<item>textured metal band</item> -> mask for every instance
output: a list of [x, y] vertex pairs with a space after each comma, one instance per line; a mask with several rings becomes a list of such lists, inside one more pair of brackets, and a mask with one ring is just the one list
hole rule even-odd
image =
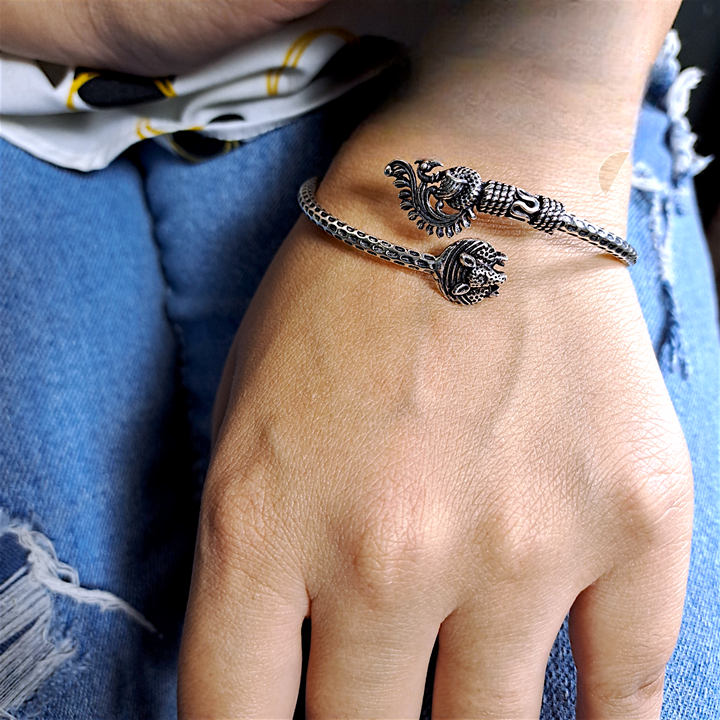
[[401, 266], [432, 275], [443, 295], [452, 302], [463, 305], [476, 304], [486, 297], [497, 296], [500, 285], [506, 280], [506, 275], [496, 269], [496, 265], [503, 266], [508, 257], [493, 248], [488, 242], [473, 238], [467, 238], [450, 244], [439, 257], [400, 246], [370, 235], [341, 221], [317, 203], [315, 195], [319, 178], [310, 178], [301, 186], [298, 195], [299, 204], [309, 219], [326, 232], [358, 250]]
[[433, 272], [437, 259], [434, 255], [413, 250], [382, 240], [348, 225], [332, 215], [319, 205], [315, 199], [315, 192], [319, 183], [319, 178], [311, 178], [302, 185], [298, 194], [298, 201], [305, 214], [317, 225], [331, 235], [351, 246], [366, 253], [389, 261], [402, 266], [428, 273]]
[[[385, 175], [395, 177], [394, 183], [399, 189], [400, 206], [417, 225], [431, 235], [452, 237], [470, 226], [476, 212], [517, 219], [549, 234], [559, 230], [598, 247], [629, 265], [637, 262], [637, 254], [634, 248], [622, 238], [604, 229], [575, 216], [566, 210], [561, 202], [541, 195], [535, 195], [515, 186], [491, 180], [483, 181], [478, 173], [470, 168], [459, 166], [432, 173], [433, 168], [442, 167], [442, 163], [435, 160], [416, 160], [417, 170], [404, 160], [395, 159], [385, 169]], [[447, 205], [452, 212], [444, 211]]]

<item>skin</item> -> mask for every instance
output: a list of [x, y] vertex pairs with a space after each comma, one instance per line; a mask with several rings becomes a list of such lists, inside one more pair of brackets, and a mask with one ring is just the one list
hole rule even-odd
[[[449, 304], [422, 275], [390, 266], [347, 248], [301, 219], [278, 253], [238, 331], [216, 401], [214, 454], [203, 498], [193, 578], [179, 666], [180, 718], [290, 718], [301, 677], [301, 621], [313, 618], [306, 705], [308, 718], [411, 718], [419, 715], [427, 664], [437, 634], [440, 640], [433, 709], [434, 718], [533, 718], [539, 715], [545, 664], [556, 633], [568, 611], [578, 676], [579, 719], [658, 718], [664, 669], [678, 636], [687, 573], [692, 519], [692, 475], [684, 440], [656, 362], [628, 272], [622, 264], [573, 240], [545, 236], [518, 222], [482, 217], [462, 237], [480, 236], [510, 256], [500, 297], [466, 309]], [[646, 73], [678, 8], [676, 0], [488, 0], [434, 28], [406, 94], [362, 125], [337, 156], [318, 193], [319, 200], [345, 221], [400, 244], [438, 253], [447, 242], [418, 233], [398, 209], [395, 190], [381, 171], [391, 158], [435, 157], [564, 201], [572, 211], [624, 235], [631, 169], [624, 165], [608, 193], [599, 189], [599, 170], [607, 156], [629, 149]]]
[[62, 64], [120, 71], [138, 75], [157, 76], [174, 75], [194, 69], [221, 56], [241, 43], [274, 30], [289, 21], [307, 14], [325, 4], [328, 0], [0, 0], [0, 49], [18, 55]]
[[[305, 707], [310, 718], [411, 718], [419, 715], [427, 663], [437, 634], [440, 641], [433, 710], [436, 718], [531, 718], [539, 716], [546, 659], [565, 614], [571, 612], [571, 638], [579, 675], [578, 718], [657, 718], [661, 707], [664, 668], [675, 644], [682, 612], [692, 522], [692, 477], [684, 441], [658, 368], [628, 272], [621, 263], [570, 240], [549, 239], [516, 222], [481, 219], [466, 236], [481, 236], [510, 256], [500, 297], [463, 310], [451, 305], [420, 275], [362, 256], [300, 220], [272, 265], [239, 331], [217, 400], [215, 452], [204, 495], [192, 588], [180, 661], [180, 717], [291, 717], [301, 672], [300, 623], [313, 618]], [[395, 192], [381, 170], [393, 157], [436, 157], [565, 201], [575, 212], [624, 234], [631, 168], [624, 167], [607, 196], [599, 189], [598, 172], [607, 156], [629, 148], [646, 73], [675, 14], [677, 3], [615, 2], [484, 3], [447, 29], [447, 46], [434, 34], [407, 95], [365, 123], [339, 153], [318, 194], [322, 203], [347, 222], [404, 245], [438, 252], [444, 241], [424, 239], [398, 210]]]

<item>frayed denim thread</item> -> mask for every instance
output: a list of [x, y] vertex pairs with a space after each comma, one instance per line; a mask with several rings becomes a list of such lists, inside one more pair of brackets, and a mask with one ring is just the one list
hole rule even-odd
[[646, 164], [639, 162], [634, 167], [632, 179], [632, 187], [644, 194], [651, 206], [648, 220], [654, 249], [657, 256], [663, 305], [666, 312], [665, 325], [656, 351], [659, 362], [667, 358], [667, 366], [673, 371], [679, 371], [683, 378], [687, 379], [690, 369], [684, 352], [678, 305], [675, 297], [671, 247], [670, 242], [673, 211], [676, 201], [676, 191], [668, 184], [658, 180]]
[[53, 627], [55, 614], [53, 596], [64, 595], [79, 603], [94, 605], [105, 611], [120, 611], [151, 633], [158, 634], [157, 630], [144, 616], [128, 603], [110, 592], [82, 587], [77, 569], [60, 560], [52, 543], [47, 537], [26, 523], [10, 518], [6, 512], [0, 509], [0, 539], [12, 538], [16, 543], [15, 555], [25, 555], [25, 561], [8, 577], [0, 581], [0, 720], [13, 720], [17, 717], [14, 713], [38, 688], [61, 665], [75, 655], [76, 643], [69, 637], [56, 637]]
[[687, 204], [690, 194], [689, 182], [710, 164], [714, 157], [700, 157], [693, 148], [698, 137], [692, 132], [687, 116], [691, 92], [699, 83], [704, 73], [693, 66], [682, 71], [677, 57], [681, 46], [677, 31], [671, 30], [666, 37], [662, 49], [650, 74], [646, 97], [668, 116], [669, 123], [664, 140], [672, 158], [671, 182], [660, 181], [646, 163], [638, 162], [633, 169], [632, 187], [644, 195], [651, 206], [648, 222], [659, 268], [662, 299], [666, 312], [666, 322], [657, 351], [658, 361], [666, 359], [669, 370], [678, 372], [686, 380], [691, 370], [684, 349], [678, 306], [675, 294], [671, 244], [673, 215], [687, 213]]

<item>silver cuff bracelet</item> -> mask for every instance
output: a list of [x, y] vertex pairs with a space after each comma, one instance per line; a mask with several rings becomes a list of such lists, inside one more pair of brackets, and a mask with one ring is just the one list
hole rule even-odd
[[[385, 175], [395, 177], [394, 185], [399, 188], [400, 206], [417, 225], [431, 235], [452, 237], [470, 226], [476, 212], [517, 219], [550, 234], [557, 229], [598, 247], [629, 265], [636, 263], [638, 253], [624, 239], [569, 213], [559, 201], [539, 195], [535, 195], [510, 185], [493, 181], [482, 181], [477, 171], [460, 166], [432, 173], [432, 169], [443, 165], [436, 160], [417, 160], [417, 179], [411, 165], [402, 160], [393, 160], [385, 169]], [[301, 186], [298, 196], [300, 206], [309, 219], [329, 234], [362, 251], [404, 267], [431, 274], [445, 298], [455, 303], [469, 305], [480, 302], [483, 298], [496, 296], [507, 276], [494, 266], [504, 266], [507, 256], [497, 251], [486, 241], [470, 238], [453, 242], [438, 256], [402, 247], [363, 232], [341, 221], [319, 205], [314, 198], [319, 179], [311, 178]], [[444, 212], [446, 204], [453, 212]]]

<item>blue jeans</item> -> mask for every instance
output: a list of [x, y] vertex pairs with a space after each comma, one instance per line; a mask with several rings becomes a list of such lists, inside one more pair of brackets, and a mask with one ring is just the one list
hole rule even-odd
[[[0, 710], [19, 718], [171, 718], [175, 716], [175, 666], [190, 573], [200, 491], [208, 456], [211, 407], [225, 357], [241, 318], [271, 258], [299, 214], [294, 192], [307, 176], [323, 173], [346, 132], [358, 119], [347, 100], [342, 100], [201, 165], [191, 165], [147, 141], [105, 169], [88, 175], [56, 168], [0, 141]], [[663, 373], [690, 448], [696, 483], [695, 531], [685, 615], [677, 648], [667, 670], [665, 718], [720, 718], [719, 492], [720, 356], [712, 275], [692, 190], [692, 174], [699, 166], [681, 139], [689, 131], [664, 98], [678, 77], [670, 57], [656, 66], [641, 113], [634, 153], [636, 167], [627, 234], [642, 258], [631, 272]], [[542, 718], [573, 718], [575, 673], [565, 627], [561, 630], [549, 660]]]

